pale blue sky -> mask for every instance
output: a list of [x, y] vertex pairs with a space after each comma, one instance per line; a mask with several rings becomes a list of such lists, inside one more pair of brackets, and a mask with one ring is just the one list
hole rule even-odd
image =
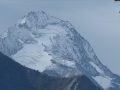
[[12, 26], [17, 22], [18, 22], [21, 17], [23, 17], [26, 12], [32, 11], [34, 10], [39, 11], [43, 11], [55, 17], [65, 20], [70, 21], [78, 32], [86, 39], [87, 39], [93, 48], [96, 54], [102, 63], [108, 67], [109, 69], [115, 73], [120, 75], [120, 70], [119, 72], [120, 66], [120, 39], [120, 12], [119, 14], [120, 6], [120, 2], [114, 2], [114, 0], [0, 0], [0, 34], [8, 28]]

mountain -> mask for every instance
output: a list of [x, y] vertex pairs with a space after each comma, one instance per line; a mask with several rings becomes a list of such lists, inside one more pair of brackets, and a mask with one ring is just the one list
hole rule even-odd
[[39, 72], [25, 67], [21, 65], [4, 55], [0, 53], [0, 90], [101, 90], [101, 89], [95, 86], [85, 75], [81, 75], [68, 78], [61, 78], [49, 76], [45, 74], [43, 74]]
[[89, 42], [82, 37], [75, 29], [70, 22], [61, 20], [52, 16], [49, 15], [42, 11], [33, 11], [26, 13], [14, 26], [9, 28], [1, 35], [0, 40], [0, 52], [10, 57], [17, 62], [29, 68], [40, 71], [41, 72], [46, 73], [52, 76], [63, 77], [69, 77], [82, 74], [86, 75], [92, 82], [98, 86], [100, 85], [100, 86], [106, 90], [120, 90], [120, 76], [117, 75], [111, 72], [107, 67], [102, 64], [94, 52], [93, 48], [90, 46]]

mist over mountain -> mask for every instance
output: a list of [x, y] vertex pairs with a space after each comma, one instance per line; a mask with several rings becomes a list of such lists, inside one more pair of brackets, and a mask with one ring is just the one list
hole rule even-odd
[[0, 52], [1, 52], [10, 57], [17, 62], [29, 68], [34, 69], [52, 76], [63, 77], [69, 77], [82, 74], [86, 75], [94, 84], [103, 88], [106, 90], [119, 90], [120, 88], [120, 76], [116, 75], [110, 71], [107, 67], [102, 64], [96, 55], [93, 49], [90, 45], [88, 41], [83, 38], [75, 29], [71, 23], [67, 21], [64, 21], [49, 15], [42, 11], [32, 11], [27, 13], [16, 23], [14, 27], [11, 27], [1, 35], [0, 40]]

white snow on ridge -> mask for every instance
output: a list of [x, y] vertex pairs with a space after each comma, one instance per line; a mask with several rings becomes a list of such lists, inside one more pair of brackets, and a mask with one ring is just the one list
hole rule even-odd
[[19, 22], [22, 24], [24, 24], [26, 22], [26, 18], [24, 18]]
[[85, 48], [86, 52], [90, 58], [94, 60], [93, 56], [95, 55], [94, 51], [93, 50], [90, 46], [89, 44], [88, 46], [87, 40], [84, 46], [84, 50]]
[[[15, 54], [16, 55], [11, 56], [14, 60], [21, 64], [26, 66], [27, 67], [37, 70], [40, 70], [38, 71], [42, 72], [53, 63], [51, 62], [52, 56], [50, 55], [43, 49], [45, 49], [44, 45], [45, 46], [51, 47], [52, 43], [50, 39], [51, 39], [59, 33], [61, 33], [57, 31], [61, 30], [62, 33], [64, 30], [59, 25], [55, 27], [51, 25], [48, 26], [48, 27], [43, 30], [44, 29], [39, 29], [39, 33], [42, 33], [43, 35], [39, 37], [34, 37], [34, 36], [31, 32], [31, 35], [34, 39], [38, 41], [38, 43], [34, 44], [26, 44], [20, 39], [17, 40], [22, 44], [23, 44], [23, 48]], [[72, 65], [72, 66], [76, 65], [72, 62], [68, 61], [63, 61], [62, 59], [61, 64], [64, 64], [68, 66]], [[25, 21], [25, 19], [23, 19], [22, 24], [23, 23], [24, 23], [23, 21]], [[48, 28], [49, 26], [49, 30]]]
[[21, 25], [25, 23], [26, 22], [26, 18], [25, 17], [21, 19], [20, 19], [15, 26], [15, 28], [19, 28], [20, 23]]
[[62, 60], [64, 59], [60, 60], [56, 60], [56, 62], [58, 62], [60, 64], [70, 67], [75, 68], [76, 66], [75, 67], [75, 62], [74, 61]]
[[34, 44], [24, 44], [22, 49], [15, 54], [16, 55], [11, 56], [14, 60], [21, 64], [33, 69], [38, 70], [41, 72], [45, 70], [46, 68], [47, 67], [51, 65], [52, 63], [51, 62], [52, 56], [48, 55], [48, 53], [44, 51], [44, 47], [43, 47], [42, 43], [38, 42], [40, 43]]
[[67, 34], [65, 30], [59, 25], [49, 25], [45, 28], [49, 28], [52, 32], [52, 30], [55, 32], [63, 34]]
[[93, 77], [98, 83], [100, 85], [106, 90], [111, 87], [113, 87], [111, 82], [112, 78], [105, 76], [107, 77], [97, 76], [95, 77]]
[[6, 30], [6, 31], [2, 33], [1, 38], [4, 38], [8, 36], [8, 30]]
[[119, 87], [120, 85], [119, 83], [111, 82], [118, 85]]
[[89, 62], [99, 73], [104, 74], [103, 70], [102, 70], [96, 65], [92, 62]]
[[22, 44], [25, 43], [20, 39], [17, 40]]

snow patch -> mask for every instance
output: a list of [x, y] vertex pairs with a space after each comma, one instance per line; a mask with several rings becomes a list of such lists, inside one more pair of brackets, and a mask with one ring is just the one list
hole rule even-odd
[[87, 40], [84, 46], [84, 48], [86, 52], [91, 59], [95, 59], [93, 57], [95, 54], [93, 50], [87, 42]]
[[99, 73], [104, 74], [103, 70], [102, 70], [96, 65], [92, 62], [89, 62]]
[[52, 56], [48, 55], [48, 53], [44, 51], [44, 47], [40, 44], [40, 42], [36, 44], [24, 44], [22, 49], [15, 54], [16, 55], [11, 56], [14, 60], [21, 64], [33, 69], [38, 70], [41, 72], [45, 70], [46, 68], [47, 67], [52, 64], [51, 62]]
[[51, 30], [60, 34], [60, 33], [63, 34], [67, 34], [65, 30], [59, 25], [49, 25], [45, 28], [49, 28]]
[[111, 87], [113, 87], [111, 81], [113, 79], [107, 76], [105, 77], [99, 76], [95, 76], [97, 77], [93, 77], [98, 83], [100, 85], [106, 90]]
[[76, 66], [75, 67], [75, 62], [74, 61], [62, 60], [56, 60], [57, 63], [70, 67], [75, 68]]
[[120, 85], [119, 83], [111, 82], [118, 85], [119, 87]]
[[19, 22], [22, 24], [24, 24], [26, 22], [26, 18], [24, 18]]
[[17, 40], [22, 44], [25, 43], [20, 39]]
[[6, 30], [6, 31], [2, 33], [1, 38], [4, 38], [8, 36], [8, 30]]

